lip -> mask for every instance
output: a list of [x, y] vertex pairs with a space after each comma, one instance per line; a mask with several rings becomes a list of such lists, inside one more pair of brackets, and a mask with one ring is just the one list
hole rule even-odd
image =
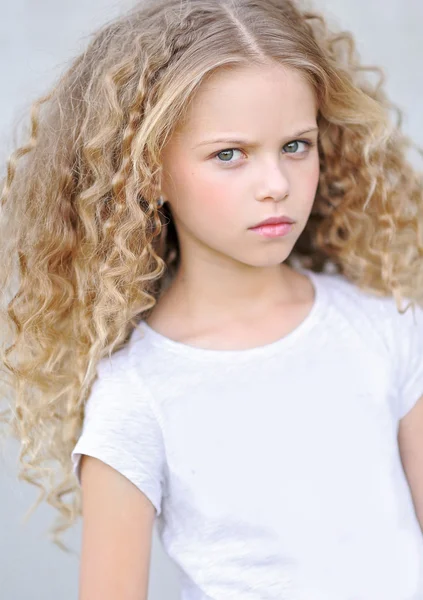
[[290, 224], [294, 224], [295, 222], [294, 220], [286, 216], [282, 216], [278, 217], [271, 217], [249, 228], [252, 229], [269, 225]]

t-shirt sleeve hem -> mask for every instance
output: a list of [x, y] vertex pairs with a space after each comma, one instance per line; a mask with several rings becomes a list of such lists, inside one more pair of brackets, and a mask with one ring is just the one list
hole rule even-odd
[[136, 486], [150, 501], [153, 505], [155, 509], [157, 518], [161, 513], [161, 497], [154, 480], [148, 473], [142, 474], [139, 471], [139, 465], [135, 460], [122, 449], [118, 450], [121, 460], [117, 458], [118, 454], [115, 450], [111, 450], [85, 447], [81, 445], [72, 452], [72, 457], [73, 471], [78, 481], [81, 486], [80, 471], [81, 456], [84, 454], [91, 456], [100, 460], [117, 471], [124, 476]]
[[423, 395], [423, 372], [422, 375], [416, 380], [414, 384], [408, 387], [406, 392], [403, 392], [400, 399], [401, 400], [399, 416], [400, 420], [406, 416], [414, 407]]

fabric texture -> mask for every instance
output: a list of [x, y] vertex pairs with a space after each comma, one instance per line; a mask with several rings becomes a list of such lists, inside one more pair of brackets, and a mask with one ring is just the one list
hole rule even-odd
[[131, 480], [156, 508], [158, 529], [164, 548], [181, 571], [181, 600], [423, 600], [423, 539], [400, 458], [397, 439], [399, 422], [423, 394], [423, 309], [399, 314], [393, 299], [366, 294], [342, 276], [303, 270], [311, 278], [316, 292], [314, 306], [297, 329], [272, 344], [240, 351], [200, 349], [165, 338], [142, 322], [127, 346], [99, 364], [98, 375], [86, 406], [83, 430], [72, 454], [75, 475], [79, 476], [80, 457], [83, 453], [99, 458]]

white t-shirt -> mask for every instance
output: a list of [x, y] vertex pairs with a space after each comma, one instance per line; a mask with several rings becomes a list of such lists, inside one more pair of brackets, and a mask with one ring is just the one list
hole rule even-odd
[[342, 276], [303, 270], [312, 280], [317, 295], [311, 312], [293, 332], [273, 343], [252, 349], [221, 351], [196, 348], [162, 336], [143, 323], [144, 338], [136, 329], [128, 345], [100, 363], [96, 380], [87, 404], [82, 434], [71, 455], [77, 475], [81, 453], [97, 457], [122, 473], [150, 499], [157, 511], [157, 529], [167, 553], [181, 570], [182, 600], [423, 600], [423, 539], [400, 458], [397, 440], [398, 423], [423, 393], [423, 310], [398, 314], [393, 298], [380, 298], [361, 291]]

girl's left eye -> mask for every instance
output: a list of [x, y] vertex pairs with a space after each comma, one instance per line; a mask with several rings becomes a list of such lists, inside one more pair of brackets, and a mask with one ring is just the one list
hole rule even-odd
[[[313, 144], [311, 141], [301, 140], [295, 140], [290, 142], [284, 146], [284, 148], [293, 147], [293, 151], [288, 151], [287, 154], [304, 154], [311, 148]], [[221, 155], [227, 155], [236, 151], [242, 152], [239, 148], [228, 148], [230, 149], [225, 149], [214, 154], [211, 158], [217, 158]], [[297, 152], [295, 151], [298, 147], [299, 144], [304, 144], [307, 148], [301, 152]], [[218, 162], [231, 164], [236, 161], [226, 160], [218, 160]]]

